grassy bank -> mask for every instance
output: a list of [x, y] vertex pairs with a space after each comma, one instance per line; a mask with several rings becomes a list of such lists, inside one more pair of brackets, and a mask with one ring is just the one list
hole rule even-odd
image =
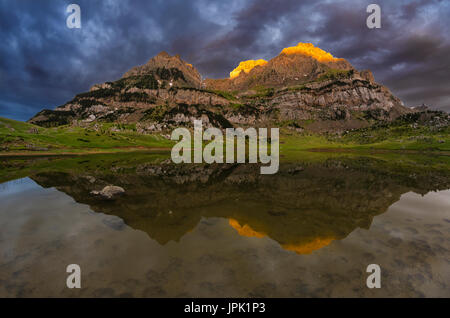
[[0, 152], [4, 153], [53, 153], [57, 154], [68, 153], [90, 153], [121, 152], [133, 150], [171, 148], [174, 143], [159, 135], [146, 135], [137, 133], [135, 125], [111, 124], [108, 123], [96, 125], [93, 124], [87, 127], [62, 126], [53, 128], [45, 128], [22, 122], [8, 119], [0, 117]]
[[286, 130], [282, 131], [280, 148], [288, 151], [293, 150], [328, 149], [333, 150], [341, 149], [344, 151], [365, 151], [378, 150], [403, 152], [450, 152], [450, 128], [446, 127], [439, 129], [427, 126], [415, 126], [408, 124], [394, 125], [377, 126], [369, 128], [351, 131], [345, 133], [340, 135], [334, 134], [324, 135], [320, 135], [305, 133], [301, 134]]
[[[70, 126], [62, 126], [51, 128], [45, 128], [22, 122], [0, 117], [0, 155], [45, 155], [107, 153], [116, 153], [155, 150], [169, 150], [175, 143], [158, 134], [141, 134], [137, 132], [136, 125], [130, 124], [101, 123], [91, 124], [86, 127]], [[359, 152], [387, 151], [400, 152], [437, 152], [446, 154], [450, 153], [450, 132], [449, 127], [438, 129], [426, 126], [414, 126], [408, 123], [399, 123], [394, 125], [378, 126], [360, 130], [350, 131], [340, 135], [320, 135], [308, 133], [298, 133], [283, 127], [280, 132], [280, 150], [282, 154], [294, 151], [301, 151], [312, 150], [316, 151]]]

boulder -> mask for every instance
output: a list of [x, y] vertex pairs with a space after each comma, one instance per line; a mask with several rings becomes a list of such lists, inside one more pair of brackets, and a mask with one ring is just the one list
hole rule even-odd
[[105, 187], [100, 191], [91, 191], [91, 194], [100, 196], [105, 199], [111, 200], [120, 195], [122, 195], [126, 192], [125, 191], [122, 187], [110, 185]]

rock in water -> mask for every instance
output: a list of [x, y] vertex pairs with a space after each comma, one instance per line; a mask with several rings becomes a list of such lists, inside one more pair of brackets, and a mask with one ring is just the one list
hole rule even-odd
[[96, 195], [100, 195], [102, 198], [110, 200], [115, 198], [116, 196], [121, 195], [125, 193], [125, 191], [122, 187], [116, 186], [106, 186], [100, 191], [91, 191], [91, 194]]

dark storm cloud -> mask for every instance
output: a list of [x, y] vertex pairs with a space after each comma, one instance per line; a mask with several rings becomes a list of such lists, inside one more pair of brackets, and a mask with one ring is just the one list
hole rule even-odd
[[[336, 56], [346, 58], [358, 69], [371, 69], [377, 81], [386, 85], [408, 105], [431, 104], [436, 108], [450, 109], [450, 71], [450, 34], [447, 20], [450, 15], [450, 1], [425, 0], [419, 1], [376, 1], [382, 7], [382, 29], [370, 30], [365, 26], [367, 1], [236, 0], [232, 1], [197, 0], [193, 1], [169, 0], [140, 1], [136, 0], [72, 1], [42, 0], [2, 1], [0, 3], [0, 35], [3, 41], [0, 51], [0, 116], [27, 119], [42, 108], [53, 108], [69, 100], [76, 94], [86, 90], [93, 84], [116, 79], [133, 66], [142, 64], [160, 51], [165, 50], [172, 54], [179, 54], [186, 60], [195, 65], [205, 77], [225, 77], [241, 60], [259, 58], [269, 59], [277, 55], [283, 47], [291, 46], [299, 42], [311, 42]], [[79, 4], [82, 11], [82, 29], [68, 29], [66, 25], [66, 6], [71, 3]]]

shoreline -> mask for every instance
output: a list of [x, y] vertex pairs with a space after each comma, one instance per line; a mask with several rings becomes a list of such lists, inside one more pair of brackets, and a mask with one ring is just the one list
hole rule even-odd
[[345, 148], [312, 148], [305, 151], [316, 152], [339, 153], [358, 153], [381, 154], [386, 153], [409, 154], [427, 154], [432, 155], [430, 154], [450, 156], [450, 151], [446, 150], [425, 150], [403, 149], [381, 149], [383, 148], [377, 149], [367, 149]]
[[[121, 147], [117, 148], [112, 148], [105, 150], [79, 151], [80, 149], [74, 152], [28, 151], [6, 152], [0, 152], [0, 158], [15, 157], [38, 157], [61, 156], [77, 156], [101, 154], [135, 153], [156, 152], [170, 152], [172, 148], [158, 147], [153, 148], [141, 147]], [[366, 149], [344, 148], [312, 148], [308, 149], [291, 149], [285, 152], [297, 151], [323, 153], [350, 153], [373, 154], [383, 154], [387, 153], [406, 154], [421, 154], [450, 156], [450, 151], [444, 150], [423, 150], [403, 149], [405, 150], [397, 149]]]
[[44, 156], [42, 157], [51, 156], [81, 156], [85, 155], [106, 154], [129, 153], [135, 153], [142, 152], [140, 153], [149, 152], [163, 152], [170, 151], [171, 148], [158, 147], [154, 148], [138, 147], [132, 148], [112, 148], [107, 150], [93, 151], [85, 151], [63, 152], [34, 151], [22, 152], [8, 152], [0, 153], [0, 157], [33, 157]]

